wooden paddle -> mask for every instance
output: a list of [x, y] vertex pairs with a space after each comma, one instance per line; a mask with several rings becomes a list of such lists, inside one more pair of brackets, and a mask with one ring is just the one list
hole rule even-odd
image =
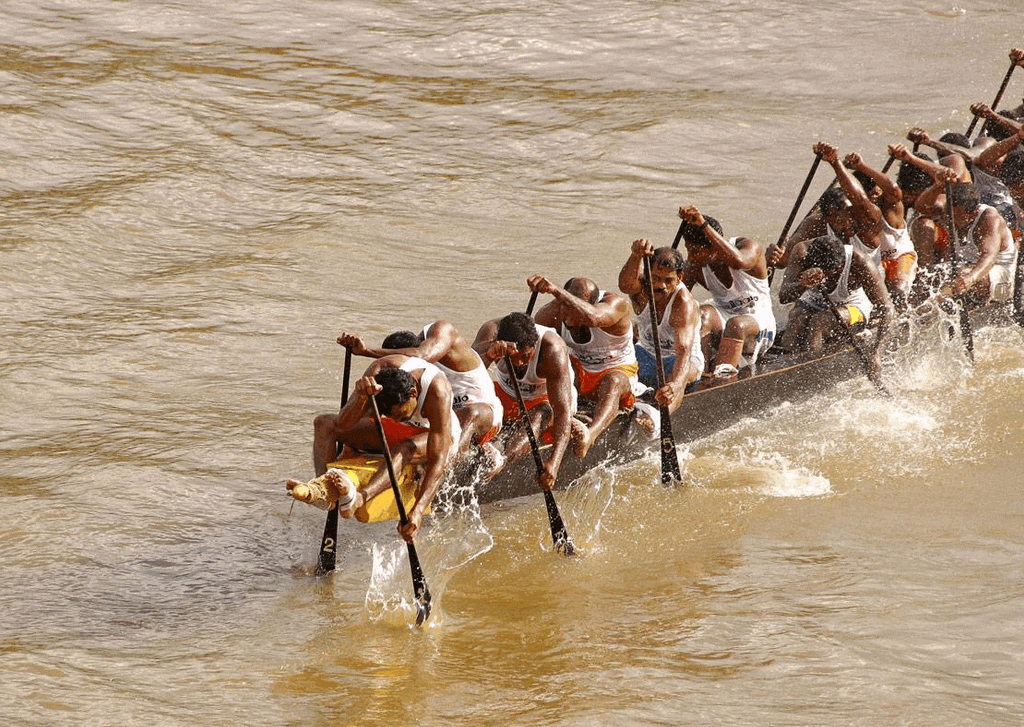
[[[679, 484], [682, 480], [670, 414], [668, 407], [664, 404], [659, 402], [660, 421], [661, 475], [662, 484], [666, 485], [675, 482]], [[665, 386], [664, 364], [661, 356], [660, 337], [654, 299], [654, 290], [649, 257], [644, 256], [643, 261], [647, 284], [648, 306], [650, 313], [658, 385], [659, 389]], [[670, 312], [665, 310], [664, 314], [669, 316]]]
[[[822, 158], [821, 154], [815, 154], [814, 160], [806, 177], [787, 220], [775, 245], [781, 247], [784, 242], [793, 223], [810, 185], [815, 175]], [[768, 283], [770, 287], [773, 280], [775, 270], [774, 266], [768, 268]]]
[[[338, 526], [338, 509], [336, 505], [328, 511], [319, 554], [316, 575], [320, 576], [334, 570], [336, 565], [336, 550]], [[351, 348], [346, 346], [343, 377], [343, 388], [340, 407], [343, 408], [347, 404], [352, 356]]]
[[[993, 102], [990, 104], [990, 108], [995, 111], [1007, 87], [1011, 77], [1017, 65], [1015, 61], [1011, 59], [1011, 62]], [[966, 132], [966, 136], [970, 137], [979, 120], [978, 116], [974, 115], [970, 124]]]
[[844, 319], [837, 305], [822, 288], [821, 293], [830, 310], [845, 333], [846, 337], [860, 359], [865, 370], [866, 375], [882, 395], [891, 398], [892, 394], [880, 379], [875, 376], [872, 370], [872, 363], [870, 357], [860, 344], [852, 328]]
[[[568, 556], [575, 555], [575, 548], [570, 539], [551, 490], [543, 489], [548, 517], [554, 546], [556, 552], [563, 552]], [[528, 412], [510, 356], [506, 354], [505, 362], [521, 414], [521, 422], [526, 430], [537, 472], [539, 478], [544, 472], [544, 465], [536, 438], [529, 420]], [[536, 345], [541, 345], [539, 340]]]
[[[417, 610], [416, 626], [421, 625], [429, 617], [431, 609], [431, 596], [420, 563], [414, 543], [407, 542], [408, 552], [414, 590], [414, 598]], [[397, 481], [390, 449], [383, 427], [378, 407], [374, 395], [369, 398], [376, 428], [381, 441], [382, 449], [396, 505], [399, 512], [400, 523], [404, 526], [409, 522]]]
[[[958, 274], [959, 262], [959, 256], [957, 251], [958, 243], [958, 232], [953, 218], [952, 186], [948, 179], [945, 183], [945, 191], [950, 244], [951, 279], [955, 280]], [[959, 309], [959, 325], [966, 352], [969, 360], [974, 363], [974, 352], [973, 331], [967, 304], [967, 293], [961, 296], [956, 295]]]

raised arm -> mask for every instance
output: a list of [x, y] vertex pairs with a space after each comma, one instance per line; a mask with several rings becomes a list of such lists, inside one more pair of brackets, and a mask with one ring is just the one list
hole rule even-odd
[[976, 164], [983, 169], [992, 173], [996, 173], [1004, 157], [1012, 151], [1016, 146], [1020, 145], [1024, 146], [1024, 125], [1019, 125], [1016, 132], [1005, 139], [994, 144], [983, 151], [978, 157]]
[[706, 221], [701, 212], [694, 206], [688, 206], [679, 208], [679, 217], [694, 226], [700, 228], [716, 252], [723, 257], [728, 267], [756, 274], [763, 278], [768, 274], [761, 249], [757, 244], [747, 238], [739, 238], [736, 245], [732, 244]]
[[621, 292], [630, 297], [635, 312], [639, 312], [645, 303], [641, 304], [637, 301], [642, 297], [646, 300], [643, 296], [643, 286], [641, 282], [641, 275], [643, 267], [643, 257], [653, 255], [654, 247], [647, 239], [637, 239], [632, 242], [630, 254], [619, 273], [618, 286]]
[[[833, 145], [824, 142], [820, 142], [814, 145], [813, 149], [816, 154], [820, 154], [823, 160], [830, 164], [836, 173], [837, 180], [857, 214], [869, 221], [876, 228], [882, 217], [880, 210], [870, 199], [860, 183], [840, 161], [837, 148]], [[877, 234], [877, 228], [871, 234]]]
[[905, 212], [902, 192], [896, 182], [886, 174], [867, 165], [859, 153], [853, 151], [844, 158], [844, 166], [854, 171], [858, 171], [867, 176], [875, 183], [881, 194], [879, 206], [887, 222], [894, 228], [902, 228], [905, 224]]

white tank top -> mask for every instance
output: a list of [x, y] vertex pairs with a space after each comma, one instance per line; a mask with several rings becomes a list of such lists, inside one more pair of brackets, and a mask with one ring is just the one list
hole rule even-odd
[[[765, 312], [771, 313], [771, 298], [769, 285], [767, 279], [760, 279], [743, 270], [732, 270], [733, 283], [731, 287], [726, 287], [717, 277], [710, 266], [705, 266], [702, 271], [706, 288], [710, 293], [716, 306], [731, 316], [746, 314], [760, 318]], [[730, 244], [735, 246], [737, 238], [730, 238]]]
[[[987, 209], [995, 209], [989, 205], [981, 204], [978, 208], [977, 214], [966, 232], [958, 237], [957, 254], [961, 261], [969, 265], [976, 263], [980, 257], [980, 251], [973, 239], [973, 235], [983, 213]], [[1016, 247], [1012, 235], [1006, 235], [1000, 241], [1000, 247], [995, 260], [994, 265], [1010, 267], [1014, 266], [1016, 262]]]
[[893, 228], [884, 218], [880, 221], [882, 225], [880, 250], [882, 259], [895, 259], [905, 254], [916, 252], [909, 232], [909, 224], [905, 224], [903, 228]]
[[430, 424], [422, 412], [422, 407], [425, 401], [430, 384], [438, 374], [444, 375], [438, 367], [418, 357], [411, 357], [399, 367], [402, 371], [412, 372], [423, 369], [419, 383], [420, 390], [415, 411], [406, 421], [407, 424], [424, 428], [429, 428]]
[[[554, 328], [536, 325], [538, 339], [524, 377], [518, 379], [519, 387], [525, 401], [547, 397], [547, 388], [546, 379], [537, 374], [537, 367], [541, 351], [542, 340], [548, 332], [557, 334]], [[504, 359], [496, 362], [495, 367], [498, 384], [511, 398], [515, 399], [515, 389], [510, 377], [515, 374], [507, 370]], [[570, 367], [570, 378], [573, 375]]]
[[836, 287], [828, 296], [834, 303], [848, 306], [853, 305], [860, 309], [867, 320], [872, 310], [873, 306], [862, 287], [851, 291], [849, 287], [849, 279], [853, 256], [853, 245], [844, 245], [845, 259], [843, 271]]
[[[589, 328], [591, 338], [586, 343], [575, 342], [568, 327], [563, 322], [561, 336], [569, 348], [571, 354], [580, 364], [584, 371], [592, 373], [600, 373], [616, 366], [635, 364], [637, 360], [633, 343], [633, 331], [632, 322], [625, 334], [617, 335], [610, 334], [599, 328]], [[606, 291], [599, 291], [598, 301], [604, 298]]]
[[[475, 368], [465, 372], [456, 371], [439, 363], [435, 364], [448, 380], [452, 388], [453, 394], [453, 409], [457, 411], [468, 404], [478, 402], [501, 405], [495, 394], [492, 380], [478, 354], [472, 351], [477, 363]], [[425, 336], [433, 324], [428, 324], [423, 330]]]
[[[681, 289], [685, 287], [684, 283], [680, 282], [668, 301], [658, 324], [658, 340], [663, 358], [675, 356], [675, 334], [671, 321], [672, 308]], [[637, 344], [654, 356], [654, 340], [650, 316], [650, 300], [647, 305], [636, 317], [635, 324], [638, 334]], [[691, 343], [691, 350], [700, 350], [700, 326], [696, 326]]]

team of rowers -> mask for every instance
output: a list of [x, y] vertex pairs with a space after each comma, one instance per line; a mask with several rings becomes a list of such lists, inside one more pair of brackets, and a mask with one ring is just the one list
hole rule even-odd
[[[912, 315], [933, 297], [939, 279], [945, 295], [967, 307], [1011, 300], [1024, 217], [1024, 103], [1019, 107], [997, 113], [983, 103], [970, 108], [985, 124], [977, 140], [951, 133], [934, 141], [922, 128], [911, 129], [907, 140], [938, 152], [936, 159], [894, 143], [887, 150], [900, 167], [895, 179], [869, 166], [856, 151], [841, 159], [836, 146], [819, 141], [812, 151], [834, 169], [836, 180], [790, 237], [766, 247], [746, 237], [727, 237], [718, 221], [692, 205], [679, 208], [685, 256], [676, 246], [655, 248], [646, 238], [633, 241], [618, 277], [618, 292], [604, 289], [586, 277], [573, 277], [561, 287], [539, 274], [526, 279], [531, 292], [552, 298], [533, 315], [518, 311], [483, 323], [471, 342], [444, 319], [387, 336], [378, 348], [347, 331], [336, 340], [356, 355], [374, 359], [339, 412], [315, 418], [313, 456], [318, 485], [307, 500], [348, 517], [367, 501], [391, 488], [386, 467], [356, 490], [328, 466], [349, 450], [382, 451], [369, 400], [374, 396], [397, 472], [406, 463], [421, 467], [416, 502], [398, 531], [411, 543], [446, 474], [457, 460], [475, 457], [488, 476], [531, 449], [525, 426], [512, 426], [523, 418], [548, 447], [537, 476], [541, 488], [551, 490], [568, 449], [581, 459], [616, 416], [625, 409], [643, 430], [654, 435], [658, 410], [643, 400], [677, 410], [687, 391], [724, 384], [755, 371], [759, 357], [772, 346], [812, 357], [843, 341], [849, 329], [875, 328], [867, 356], [874, 376], [880, 372], [880, 356], [898, 315]], [[770, 291], [773, 268], [786, 268], [778, 293], [779, 304], [793, 304], [779, 342]], [[690, 292], [699, 283], [710, 297], [700, 304]], [[659, 386], [655, 336], [662, 356], [663, 384]], [[1013, 49], [1010, 60], [1024, 66], [1024, 49]], [[653, 304], [658, 325], [654, 331], [648, 306]]]

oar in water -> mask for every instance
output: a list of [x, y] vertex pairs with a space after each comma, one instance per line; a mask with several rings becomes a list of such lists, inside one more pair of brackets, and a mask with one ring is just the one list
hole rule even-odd
[[[822, 158], [821, 154], [816, 154], [809, 171], [800, 190], [797, 198], [787, 220], [777, 241], [776, 245], [781, 247], [785, 240], [793, 223], [810, 185], [815, 175]], [[769, 268], [768, 273], [768, 284], [771, 285], [774, 275], [775, 269], [774, 266]]]
[[[959, 271], [958, 234], [953, 215], [952, 192], [952, 184], [947, 180], [945, 186], [946, 203], [950, 243], [951, 279], [955, 281]], [[967, 294], [956, 296], [959, 310], [959, 325], [966, 352], [969, 360], [974, 363], [974, 352], [973, 331], [967, 304]]]
[[[670, 414], [668, 406], [659, 401], [660, 423], [661, 474], [662, 483], [666, 485], [675, 482], [681, 482], [682, 480]], [[650, 315], [658, 384], [659, 389], [665, 386], [665, 375], [661, 352], [659, 330], [654, 298], [654, 288], [652, 279], [650, 258], [645, 255], [643, 259], [644, 271], [647, 283], [648, 306]], [[663, 315], [670, 315], [670, 311], [666, 310]]]
[[[544, 493], [547, 512], [554, 545], [556, 551], [561, 551], [570, 556], [575, 554], [575, 548], [569, 537], [552, 492], [545, 489]], [[537, 441], [529, 421], [525, 404], [510, 357], [506, 355], [505, 361], [522, 416], [522, 424], [526, 428], [527, 434], [538, 475], [543, 472], [543, 465]], [[531, 317], [539, 294], [533, 290], [526, 309], [526, 314]]]
[[844, 331], [848, 341], [855, 351], [862, 363], [867, 377], [876, 387], [880, 393], [887, 397], [891, 398], [891, 393], [880, 379], [874, 374], [870, 357], [860, 344], [852, 328], [843, 317], [837, 305], [829, 296], [823, 288], [820, 291], [830, 310], [840, 326]]
[[[575, 555], [575, 548], [570, 538], [551, 490], [543, 487], [547, 513], [554, 546], [556, 552], [563, 552], [568, 556]], [[521, 414], [521, 422], [526, 430], [538, 477], [542, 476], [544, 472], [544, 465], [525, 403], [510, 356], [506, 354], [505, 362]]]
[[[334, 570], [336, 565], [336, 552], [338, 525], [338, 509], [337, 505], [328, 511], [319, 554], [316, 575], [323, 575]], [[343, 388], [340, 405], [342, 409], [347, 403], [350, 377], [352, 353], [351, 348], [346, 345], [345, 352], [343, 379]]]
[[[1018, 63], [1011, 58], [1011, 62], [993, 102], [990, 104], [990, 108], [995, 111], [1007, 87], [1011, 77]], [[966, 136], [970, 137], [979, 120], [978, 116], [974, 115], [970, 124], [966, 132]]]
[[[407, 542], [408, 552], [414, 590], [414, 598], [417, 610], [416, 626], [421, 625], [429, 617], [431, 609], [431, 596], [420, 564], [414, 542]], [[404, 526], [409, 522], [397, 481], [390, 449], [384, 430], [375, 397], [371, 395], [369, 398], [376, 428], [381, 441], [382, 448], [396, 505], [398, 510], [400, 523]]]

